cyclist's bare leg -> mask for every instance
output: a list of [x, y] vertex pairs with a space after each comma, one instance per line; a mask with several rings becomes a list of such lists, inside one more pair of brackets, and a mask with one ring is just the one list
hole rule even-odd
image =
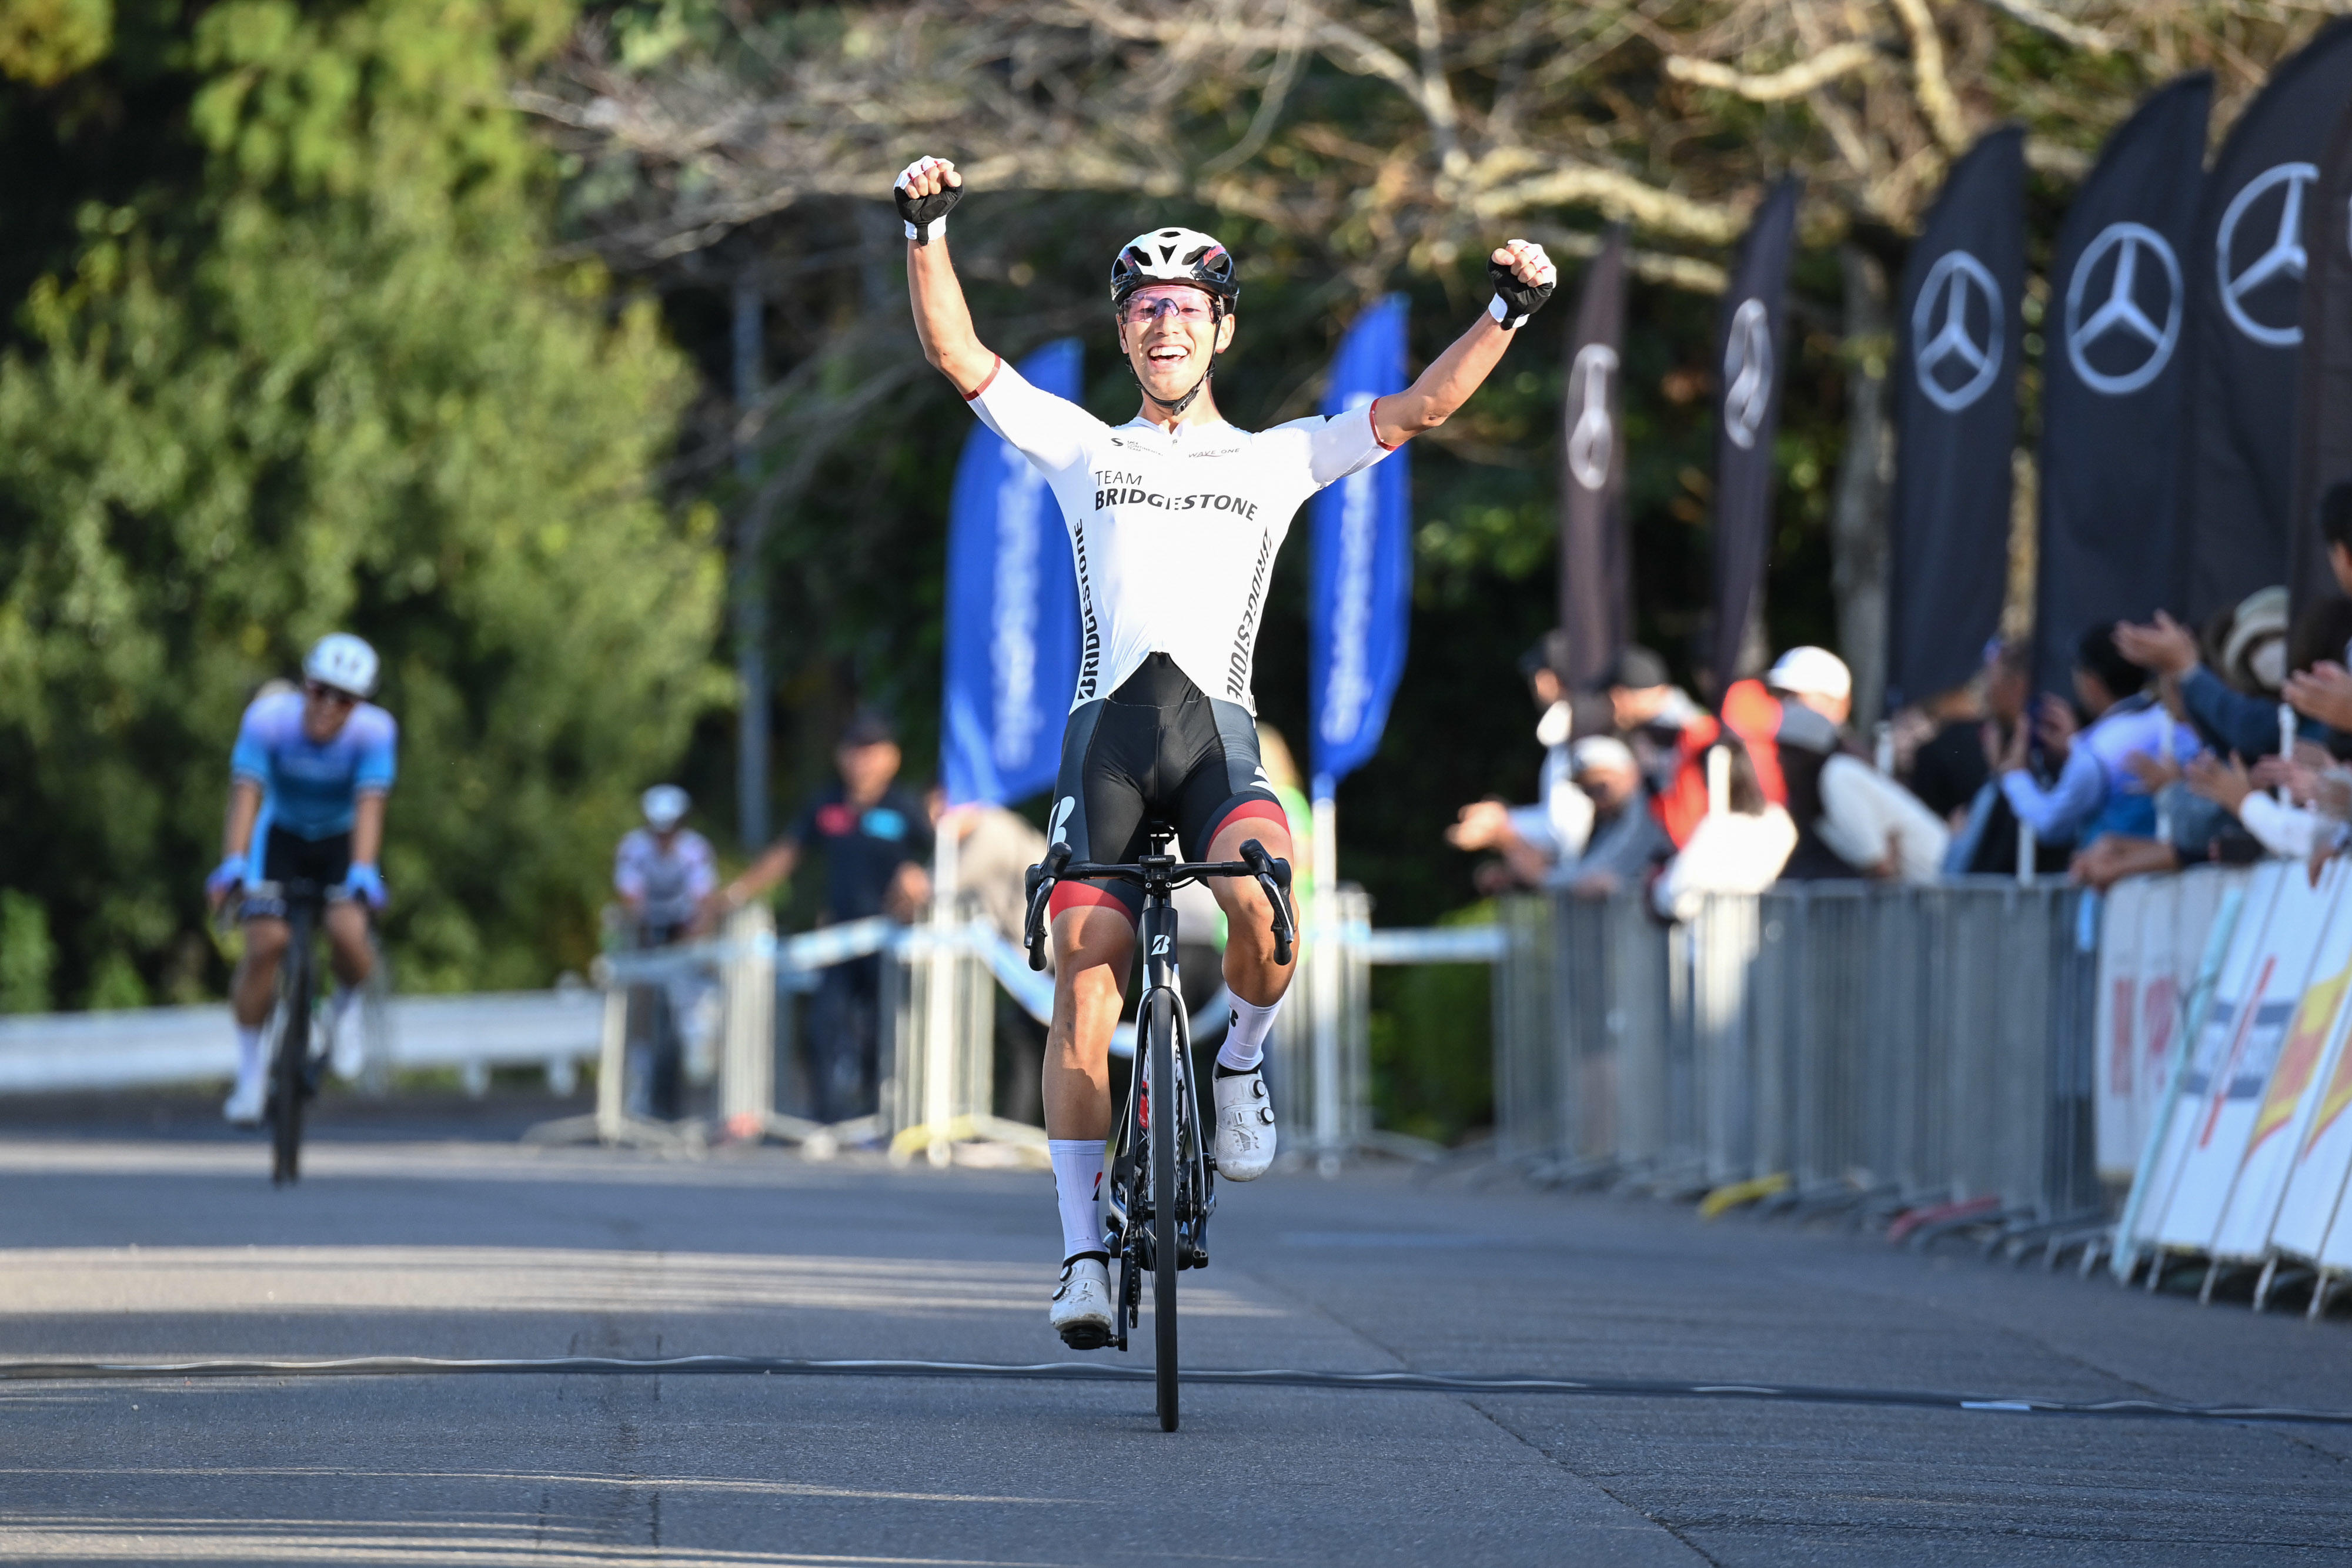
[[374, 954], [369, 941], [369, 925], [364, 909], [356, 900], [342, 900], [329, 904], [324, 916], [331, 950], [331, 963], [337, 979], [346, 988], [357, 988], [364, 983], [372, 972]]
[[1052, 923], [1055, 978], [1054, 1015], [1048, 1030], [1041, 1087], [1049, 1139], [1102, 1141], [1108, 1135], [1112, 1116], [1108, 1068], [1109, 1047], [1123, 1003], [1123, 988], [1133, 956], [1134, 931], [1123, 909], [1104, 905], [1087, 905], [1063, 911]]
[[232, 998], [235, 1019], [242, 1029], [257, 1029], [265, 1023], [273, 1005], [278, 967], [289, 942], [289, 927], [282, 918], [257, 916], [245, 921], [245, 953], [233, 981]]
[[[1272, 903], [1255, 878], [1217, 878], [1208, 883], [1228, 922], [1224, 972], [1234, 1013], [1218, 1051], [1213, 1079], [1216, 1112], [1215, 1155], [1219, 1173], [1237, 1182], [1255, 1179], [1270, 1167], [1276, 1147], [1274, 1109], [1260, 1069], [1277, 1009], [1295, 972], [1296, 950], [1289, 966], [1276, 962]], [[1291, 859], [1293, 846], [1286, 826], [1269, 819], [1244, 816], [1227, 824], [1213, 838], [1208, 858], [1214, 861], [1239, 861], [1243, 844], [1255, 839], [1274, 858]]]
[[[1251, 878], [1212, 878], [1207, 883], [1227, 918], [1228, 933], [1223, 967], [1227, 987], [1234, 996], [1258, 1007], [1270, 1007], [1280, 1000], [1289, 985], [1297, 963], [1286, 966], [1276, 963], [1272, 908], [1261, 886]], [[1239, 860], [1243, 843], [1256, 840], [1273, 858], [1288, 860], [1292, 852], [1290, 836], [1283, 826], [1266, 818], [1244, 817], [1233, 821], [1213, 837], [1207, 860], [1222, 862]]]
[[1051, 926], [1055, 956], [1055, 1003], [1045, 1050], [1042, 1091], [1062, 1234], [1063, 1277], [1055, 1297], [1053, 1322], [1074, 1349], [1098, 1348], [1108, 1335], [1109, 1312], [1104, 1240], [1096, 1206], [1104, 1168], [1105, 1145], [1113, 1120], [1108, 1061], [1135, 941], [1124, 908], [1087, 904], [1063, 911]]

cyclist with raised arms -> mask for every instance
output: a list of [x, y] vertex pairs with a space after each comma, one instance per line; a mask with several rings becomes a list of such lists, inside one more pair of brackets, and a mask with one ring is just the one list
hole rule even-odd
[[[945, 220], [964, 185], [951, 162], [927, 156], [902, 172], [893, 192], [906, 229], [911, 306], [924, 350], [991, 429], [1025, 455], [1055, 490], [1070, 534], [1080, 598], [1082, 657], [1047, 832], [1079, 862], [1131, 862], [1145, 850], [1148, 817], [1171, 823], [1188, 859], [1231, 862], [1252, 838], [1278, 858], [1292, 853], [1287, 821], [1260, 767], [1250, 676], [1271, 565], [1297, 508], [1316, 490], [1364, 468], [1456, 411], [1496, 367], [1519, 325], [1552, 293], [1557, 273], [1539, 246], [1515, 239], [1490, 255], [1493, 305], [1405, 391], [1335, 418], [1307, 417], [1253, 434], [1224, 422], [1211, 382], [1217, 356], [1234, 341], [1239, 286], [1234, 257], [1210, 235], [1174, 226], [1139, 235], [1113, 258], [1109, 287], [1120, 348], [1142, 395], [1138, 415], [1116, 428], [1032, 385], [979, 340], [944, 242]], [[1112, 1115], [1108, 1059], [1133, 951], [1141, 893], [1128, 884], [1060, 882], [1050, 903], [1056, 986], [1043, 1074], [1044, 1104], [1064, 1231], [1064, 1262], [1049, 1320], [1072, 1349], [1100, 1348], [1112, 1337], [1113, 1312], [1106, 1248], [1094, 1208]], [[1234, 1018], [1216, 1061], [1215, 1171], [1229, 1180], [1254, 1180], [1273, 1162], [1276, 1126], [1259, 1065], [1291, 968], [1275, 963], [1271, 905], [1254, 879], [1217, 879], [1210, 884], [1229, 922], [1224, 971]]]
[[274, 894], [275, 883], [298, 877], [331, 888], [324, 919], [339, 984], [329, 1014], [337, 1071], [347, 1078], [357, 1073], [356, 1035], [348, 1014], [373, 965], [364, 904], [380, 910], [387, 896], [378, 864], [386, 800], [394, 779], [397, 725], [389, 713], [370, 702], [379, 671], [378, 655], [362, 638], [338, 632], [322, 638], [305, 657], [301, 689], [266, 691], [247, 707], [233, 751], [222, 864], [206, 881], [207, 899], [216, 911], [244, 888], [239, 912], [246, 929], [246, 950], [231, 988], [238, 1055], [236, 1080], [223, 1113], [235, 1124], [257, 1124], [265, 1110], [267, 1069], [261, 1033], [275, 999], [276, 975], [291, 936], [284, 901]]

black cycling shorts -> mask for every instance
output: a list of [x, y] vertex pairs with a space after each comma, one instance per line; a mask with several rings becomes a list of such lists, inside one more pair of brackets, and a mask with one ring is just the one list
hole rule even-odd
[[[1287, 820], [1262, 769], [1255, 721], [1244, 707], [1205, 695], [1165, 653], [1154, 653], [1109, 697], [1083, 704], [1068, 718], [1048, 831], [1050, 842], [1070, 844], [1073, 861], [1130, 864], [1149, 850], [1148, 823], [1162, 822], [1175, 830], [1183, 859], [1204, 860], [1217, 833], [1236, 819], [1257, 816], [1288, 831]], [[1123, 882], [1059, 882], [1050, 900], [1054, 915], [1070, 907], [1116, 904], [1138, 921], [1143, 902], [1142, 889]]]
[[261, 878], [268, 890], [256, 889], [243, 901], [242, 918], [283, 918], [287, 904], [278, 894], [278, 885], [293, 879], [303, 879], [331, 889], [340, 888], [349, 874], [352, 835], [346, 831], [314, 840], [302, 837], [273, 823], [268, 831], [263, 848]]

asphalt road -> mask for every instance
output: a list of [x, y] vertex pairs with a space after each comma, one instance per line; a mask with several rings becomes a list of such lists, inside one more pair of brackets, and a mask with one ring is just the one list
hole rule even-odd
[[[1686, 1398], [1190, 1387], [1179, 1434], [1158, 1431], [1147, 1385], [933, 1379], [532, 1375], [0, 1384], [0, 1559], [37, 1563], [2168, 1563], [2352, 1562], [2352, 1428]], [[0, 1130], [0, 1358], [651, 1355], [697, 1353], [1011, 1362], [1069, 1359], [1043, 1322], [1055, 1237], [1046, 1176], [805, 1162], [778, 1148], [686, 1161], [516, 1146], [491, 1123], [350, 1125], [314, 1148], [299, 1190], [272, 1191], [260, 1145], [68, 1117]], [[1433, 1370], [2352, 1407], [2352, 1324], [2195, 1303], [1735, 1218], [1712, 1225], [1648, 1200], [1564, 1197], [1373, 1169], [1222, 1188], [1213, 1270], [1186, 1279], [1185, 1356], [1198, 1366]]]

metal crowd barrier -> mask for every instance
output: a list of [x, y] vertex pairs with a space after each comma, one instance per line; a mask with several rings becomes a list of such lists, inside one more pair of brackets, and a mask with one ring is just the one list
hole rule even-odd
[[1923, 888], [1822, 882], [1751, 896], [1716, 896], [1686, 925], [1661, 926], [1632, 894], [1598, 902], [1561, 896], [1511, 901], [1504, 915], [1508, 952], [1498, 976], [1495, 1072], [1498, 1154], [1553, 1180], [1604, 1182], [1687, 1197], [1707, 1192], [1822, 1208], [1882, 1203], [1888, 1211], [1948, 1207], [1956, 1222], [2058, 1223], [2099, 1207], [2091, 1124], [2093, 956], [2075, 943], [2077, 891], [1990, 878]]

